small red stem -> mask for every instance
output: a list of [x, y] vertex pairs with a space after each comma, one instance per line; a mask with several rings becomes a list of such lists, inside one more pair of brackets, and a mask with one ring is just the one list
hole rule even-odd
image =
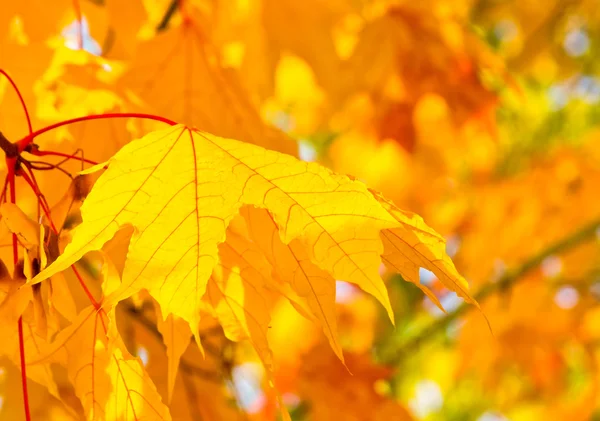
[[[25, 415], [26, 421], [31, 421], [31, 417], [29, 405], [28, 387], [27, 383], [26, 364], [25, 349], [24, 345], [23, 322], [21, 315], [18, 320], [18, 326], [19, 348], [21, 372], [21, 376], [23, 396]], [[6, 158], [8, 172], [7, 176], [10, 187], [10, 197], [11, 203], [15, 204], [16, 200], [15, 175], [14, 170], [16, 163], [16, 158]], [[18, 242], [16, 234], [14, 232], [12, 235], [13, 256], [14, 266], [16, 267], [18, 263]]]
[[[15, 175], [14, 170], [16, 163], [16, 158], [7, 158], [6, 160], [8, 171], [7, 177], [10, 189], [10, 199], [11, 203], [15, 204], [16, 200]], [[17, 238], [16, 233], [13, 233], [13, 258], [15, 266], [17, 265], [18, 261], [18, 242]]]
[[18, 88], [16, 84], [10, 76], [2, 69], [0, 69], [0, 73], [7, 79], [12, 86], [18, 97], [20, 101], [27, 120], [28, 128], [29, 135], [31, 136], [33, 132], [32, 125], [29, 113], [23, 97]]
[[[20, 170], [19, 173], [31, 188], [38, 198], [38, 202], [41, 206], [44, 213], [49, 220], [50, 226], [54, 233], [58, 234], [58, 231], [52, 219], [49, 206], [45, 198], [42, 194], [36, 181], [32, 171], [29, 168], [32, 178], [24, 171]], [[74, 265], [70, 265], [80, 284], [94, 308], [99, 309], [100, 306], [93, 296]]]
[[78, 157], [74, 154], [70, 155], [64, 153], [52, 151], [44, 151], [34, 150], [30, 152], [32, 155], [39, 156], [56, 156], [65, 158], [70, 159], [74, 159], [93, 165], [97, 165], [98, 163], [94, 161], [87, 159]]
[[79, 273], [75, 266], [76, 265], [71, 265], [71, 268], [85, 292], [92, 305], [93, 305], [96, 310], [100, 309], [100, 305], [95, 299], [92, 294], [83, 280], [82, 276]]
[[[31, 413], [29, 409], [29, 390], [27, 387], [27, 364], [25, 360], [25, 339], [23, 335], [23, 316], [19, 316], [17, 324], [17, 328], [19, 335], [19, 357], [21, 364], [21, 387], [23, 391], [23, 405], [25, 409], [25, 421], [31, 421]], [[17, 157], [6, 158], [6, 162], [8, 170], [4, 184], [4, 188], [2, 192], [2, 197], [6, 199], [6, 188], [10, 185], [10, 199], [11, 203], [16, 203], [17, 199], [17, 193], [15, 187], [15, 166], [17, 162]], [[31, 124], [31, 119], [21, 92], [14, 81], [4, 70], [0, 69], [0, 73], [6, 78], [16, 92], [24, 112], [27, 120], [27, 127], [30, 137], [33, 132]], [[13, 261], [15, 268], [19, 262], [19, 252], [17, 234], [13, 233], [12, 236]]]
[[[67, 120], [50, 125], [34, 132], [32, 126], [30, 116], [23, 97], [14, 81], [4, 70], [0, 69], [0, 73], [9, 81], [19, 98], [27, 120], [29, 134], [16, 143], [18, 147], [18, 154], [22, 153], [33, 141], [37, 136], [60, 127], [84, 121], [89, 121], [99, 119], [122, 118], [138, 118], [159, 121], [172, 126], [178, 123], [159, 116], [140, 113], [109, 113], [97, 115], [91, 115]], [[19, 348], [23, 396], [26, 421], [31, 421], [26, 369], [26, 363], [22, 315], [18, 320]], [[8, 173], [1, 198], [6, 196], [6, 185], [10, 186], [10, 202], [16, 204], [15, 168], [17, 168], [17, 156], [6, 157]], [[54, 232], [57, 232], [51, 217], [49, 208], [39, 189], [31, 168], [29, 169], [33, 177], [29, 177], [25, 171], [19, 171], [38, 197], [42, 208], [48, 218]], [[100, 308], [99, 304], [94, 298], [74, 265], [71, 265], [72, 269], [89, 300], [96, 309]], [[79, 22], [80, 49], [83, 47], [83, 39], [81, 13], [78, 0], [74, 0], [75, 7]], [[15, 268], [18, 263], [18, 239], [14, 232], [12, 238], [13, 257]], [[72, 158], [74, 157], [56, 152], [38, 152], [38, 156], [51, 155]], [[94, 162], [81, 158], [81, 161], [95, 164]]]
[[20, 152], [24, 151], [27, 146], [33, 142], [33, 139], [42, 134], [60, 127], [84, 121], [88, 121], [101, 119], [124, 118], [135, 118], [152, 120], [162, 122], [172, 126], [178, 124], [170, 119], [154, 115], [141, 113], [104, 113], [106, 114], [90, 115], [66, 120], [50, 125], [35, 131], [19, 141], [17, 143]]

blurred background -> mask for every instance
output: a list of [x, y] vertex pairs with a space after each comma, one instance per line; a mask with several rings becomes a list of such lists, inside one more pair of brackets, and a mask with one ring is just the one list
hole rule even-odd
[[[32, 29], [26, 9], [3, 15], [20, 19], [2, 27], [26, 37], [17, 44], [33, 49], [38, 36], [49, 49], [36, 53], [42, 68], [35, 70], [28, 55], [18, 61], [7, 46], [0, 48], [0, 61], [5, 67], [28, 68], [25, 79], [39, 124], [86, 113], [140, 108], [221, 134], [279, 149], [358, 178], [403, 208], [416, 213], [447, 239], [447, 251], [480, 303], [483, 314], [445, 290], [432, 273], [421, 269], [421, 282], [433, 290], [447, 312], [442, 312], [414, 285], [383, 270], [396, 315], [395, 329], [377, 302], [350, 284], [338, 281], [336, 295], [339, 328], [348, 370], [334, 357], [319, 327], [299, 315], [286, 300], [274, 304], [270, 339], [278, 369], [274, 377], [294, 420], [428, 420], [455, 421], [600, 420], [600, 8], [598, 0], [237, 0], [187, 1], [184, 6], [170, 1], [81, 1], [80, 21], [69, 3], [51, 26]], [[271, 419], [275, 402], [260, 364], [248, 345], [228, 342], [218, 330], [208, 332], [205, 372], [189, 372], [178, 380], [182, 412], [196, 414], [199, 419]], [[192, 110], [174, 96], [184, 76], [169, 70], [152, 75], [168, 92], [144, 86], [148, 64], [139, 51], [194, 70], [199, 82]], [[142, 325], [153, 325], [139, 310], [128, 308], [135, 317], [123, 323], [132, 338], [130, 350], [143, 360], [152, 376], [162, 350]], [[191, 18], [201, 31], [189, 49], [203, 54], [172, 56], [168, 47]], [[4, 99], [0, 123], [8, 136], [21, 110]], [[233, 107], [247, 125], [235, 128], [225, 121]], [[195, 382], [196, 398], [185, 397], [186, 383]], [[0, 407], [10, 401], [6, 381]], [[189, 408], [191, 401], [205, 402], [197, 412]], [[187, 359], [198, 359], [197, 350], [188, 349]], [[153, 377], [161, 391], [164, 374]], [[16, 375], [7, 365], [0, 376]], [[64, 139], [76, 139], [76, 132], [64, 132]], [[81, 53], [69, 57], [62, 50]]]
[[[264, 97], [262, 108], [266, 118], [300, 141], [300, 158], [321, 162], [340, 172], [352, 174], [397, 203], [400, 207], [417, 213], [447, 238], [447, 251], [469, 283], [492, 327], [491, 334], [481, 313], [464, 308], [454, 293], [446, 293], [434, 275], [421, 269], [421, 282], [435, 290], [448, 314], [443, 314], [413, 285], [390, 276], [388, 283], [397, 317], [395, 330], [375, 302], [346, 284], [338, 283], [337, 296], [344, 348], [357, 357], [356, 365], [382, 371], [379, 376], [362, 371], [347, 379], [314, 351], [296, 357], [285, 340], [281, 351], [296, 365], [309, 390], [294, 391], [300, 401], [294, 420], [333, 419], [339, 413], [345, 419], [397, 419], [400, 408], [377, 411], [393, 400], [416, 420], [600, 420], [598, 353], [600, 281], [600, 197], [600, 78], [600, 3], [592, 0], [368, 1], [315, 1], [264, 1], [261, 10], [260, 49], [249, 40], [239, 40], [245, 52], [240, 68], [248, 69], [270, 57], [272, 61], [260, 72], [242, 72], [248, 84]], [[319, 401], [340, 399], [336, 410]], [[324, 390], [308, 386], [317, 376]], [[564, 239], [573, 241], [565, 251], [561, 246]], [[350, 410], [363, 412], [362, 416], [349, 415]], [[365, 380], [360, 389], [352, 383]], [[370, 401], [362, 395], [375, 392]]]

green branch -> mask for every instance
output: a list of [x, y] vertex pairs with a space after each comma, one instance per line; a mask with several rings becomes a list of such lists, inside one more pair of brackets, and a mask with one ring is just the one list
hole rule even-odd
[[[513, 269], [506, 272], [498, 281], [487, 283], [473, 296], [479, 303], [483, 303], [487, 298], [499, 291], [503, 291], [511, 287], [520, 279], [529, 272], [537, 267], [548, 257], [565, 252], [575, 247], [580, 244], [590, 240], [594, 237], [600, 228], [600, 219], [596, 219], [570, 235], [551, 245], [537, 254], [528, 259], [520, 265]], [[392, 365], [399, 362], [404, 356], [413, 351], [419, 346], [432, 338], [438, 333], [446, 329], [451, 323], [471, 310], [475, 308], [473, 305], [463, 303], [455, 309], [455, 310], [436, 320], [401, 345], [397, 352], [385, 362]]]

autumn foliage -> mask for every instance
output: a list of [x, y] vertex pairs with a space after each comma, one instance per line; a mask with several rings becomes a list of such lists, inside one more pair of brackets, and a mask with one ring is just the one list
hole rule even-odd
[[0, 420], [179, 420], [443, 420], [594, 420], [600, 417], [599, 328], [600, 139], [598, 58], [592, 53], [600, 41], [600, 16], [593, 0], [510, 1], [272, 0], [21, 0], [0, 4], [0, 147], [4, 153], [0, 203]]

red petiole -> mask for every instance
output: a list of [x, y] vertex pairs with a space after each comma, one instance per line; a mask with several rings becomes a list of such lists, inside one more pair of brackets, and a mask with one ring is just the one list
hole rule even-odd
[[[36, 137], [60, 127], [80, 122], [103, 119], [130, 118], [149, 119], [171, 125], [178, 124], [173, 121], [162, 117], [149, 114], [137, 113], [110, 113], [84, 116], [59, 122], [37, 130], [33, 131], [30, 116], [24, 100], [17, 86], [13, 80], [4, 70], [0, 69], [0, 73], [9, 81], [20, 100], [28, 125], [28, 135], [15, 143], [11, 143], [0, 133], [2, 140], [1, 145], [6, 155], [7, 174], [0, 198], [0, 203], [5, 203], [7, 188], [10, 188], [10, 203], [16, 203], [16, 177], [21, 175], [38, 199], [40, 207], [48, 219], [53, 233], [59, 233], [52, 219], [50, 206], [41, 191], [34, 174], [34, 170], [44, 170], [56, 168], [65, 172], [59, 165], [48, 164], [47, 168], [42, 166], [43, 162], [32, 163], [21, 156], [24, 151], [36, 156], [53, 156], [65, 158], [62, 162], [72, 159], [94, 165], [98, 163], [72, 154], [70, 155], [55, 151], [41, 151], [33, 142]], [[18, 321], [19, 349], [25, 417], [26, 421], [31, 421], [27, 380], [22, 316]], [[100, 304], [93, 296], [76, 268], [73, 264], [71, 267], [81, 286], [93, 307], [100, 310]], [[16, 268], [18, 262], [18, 242], [17, 235], [12, 233], [13, 260]], [[80, 47], [83, 43], [81, 14], [78, 0], [74, 0], [78, 17], [80, 29]]]
[[176, 125], [177, 123], [169, 119], [154, 115], [142, 113], [107, 113], [103, 114], [84, 116], [63, 121], [50, 125], [38, 130], [34, 131], [16, 143], [18, 146], [20, 152], [26, 151], [26, 148], [33, 143], [33, 139], [42, 134], [60, 127], [80, 122], [101, 119], [128, 118], [132, 118], [145, 119], [162, 122], [171, 125]]

